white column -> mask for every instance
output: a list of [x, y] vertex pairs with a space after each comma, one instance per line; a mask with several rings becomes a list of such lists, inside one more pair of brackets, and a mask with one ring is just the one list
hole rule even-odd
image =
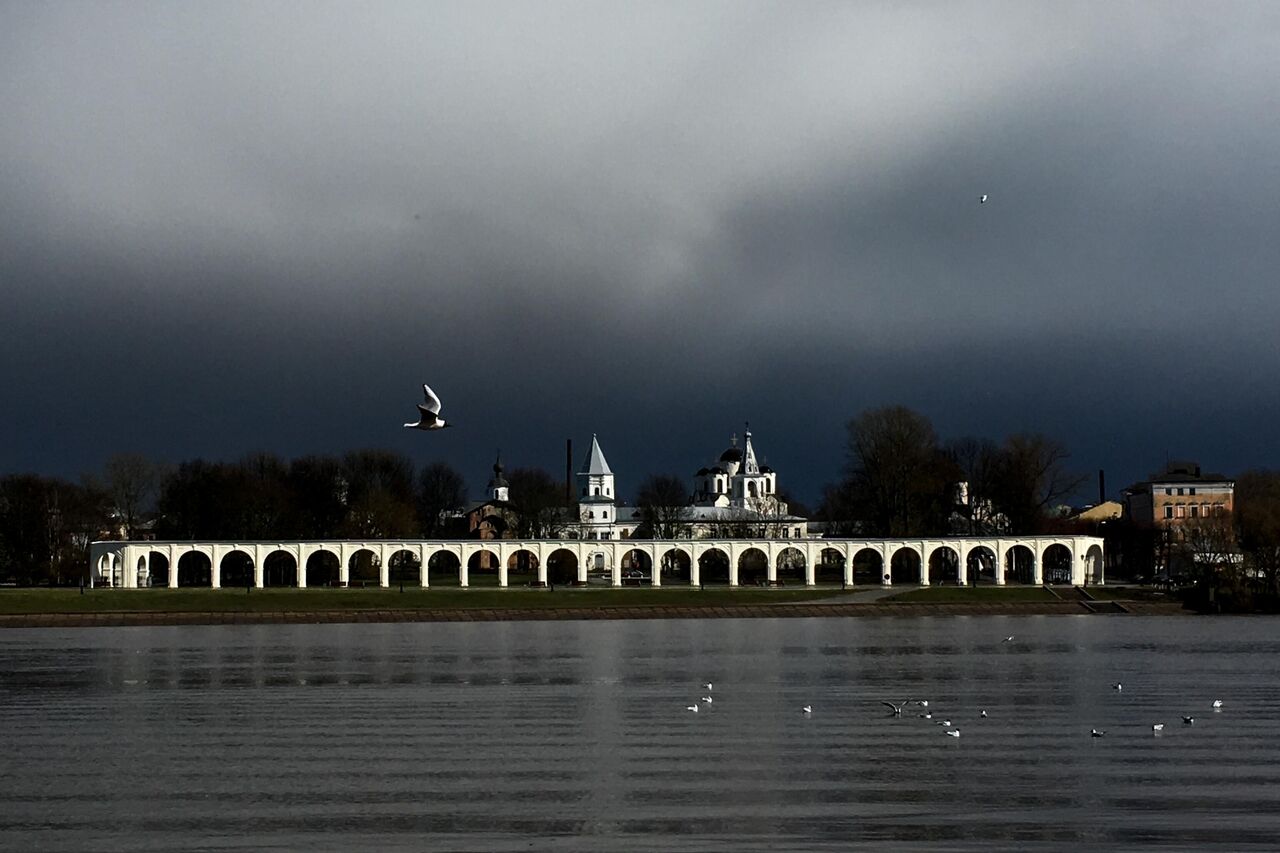
[[215, 589], [221, 588], [220, 558], [217, 545], [211, 546], [211, 586]]
[[338, 550], [339, 560], [339, 585], [344, 588], [349, 586], [350, 579], [349, 570], [348, 557], [345, 546], [339, 546]]
[[767, 565], [766, 570], [766, 578], [770, 585], [776, 584], [777, 579], [777, 568], [774, 557], [772, 555], [766, 554]]
[[1043, 585], [1043, 575], [1042, 562], [1038, 553], [1032, 550], [1032, 573], [1033, 583], [1038, 586]]
[[728, 574], [730, 587], [735, 587], [739, 586], [738, 556], [737, 550], [731, 542], [725, 549], [727, 553], [729, 561]]
[[379, 565], [379, 585], [383, 588], [389, 588], [390, 584], [389, 571], [389, 562], [386, 555], [386, 545], [380, 545], [378, 551]]
[[575, 550], [578, 558], [577, 577], [577, 582], [581, 585], [587, 584], [588, 570], [588, 562], [590, 551], [590, 546], [580, 540], [579, 544], [575, 545]]
[[[536, 555], [538, 561], [537, 574], [537, 580], [540, 585], [544, 586], [548, 586], [548, 579], [547, 558], [546, 549], [540, 546]], [[553, 545], [552, 552], [556, 549]]]
[[459, 587], [464, 588], [469, 587], [469, 559], [472, 554], [467, 554], [467, 548], [463, 547], [459, 563]]
[[429, 587], [429, 557], [427, 553], [427, 548], [425, 544], [419, 544], [420, 572], [419, 586], [424, 589]]
[[816, 586], [816, 562], [807, 555], [805, 555], [805, 568], [806, 586]]
[[882, 578], [881, 582], [883, 586], [892, 586], [892, 576], [891, 555], [887, 545], [880, 545], [880, 554], [882, 558]]
[[920, 560], [920, 586], [930, 586], [930, 558], [931, 554], [928, 549], [926, 543], [922, 541], [920, 544], [920, 550], [918, 555]]
[[1013, 546], [1009, 546], [1003, 553], [998, 555], [996, 559], [997, 564], [995, 572], [995, 584], [1002, 586], [1006, 584], [1006, 561], [1011, 564], [1014, 558]]
[[621, 570], [621, 562], [616, 546], [610, 545], [605, 551], [608, 555], [610, 563], [611, 583], [612, 587], [621, 587], [622, 583]]
[[964, 544], [957, 546], [958, 561], [957, 578], [958, 585], [963, 586], [967, 586], [967, 571], [969, 551], [965, 549]]
[[505, 547], [499, 545], [498, 550], [498, 572], [499, 588], [506, 588], [508, 585], [509, 576], [508, 573], [508, 563], [509, 555]]
[[691, 562], [690, 571], [690, 585], [695, 587], [700, 585], [700, 571], [698, 559], [699, 555], [694, 547], [691, 544], [689, 548]]

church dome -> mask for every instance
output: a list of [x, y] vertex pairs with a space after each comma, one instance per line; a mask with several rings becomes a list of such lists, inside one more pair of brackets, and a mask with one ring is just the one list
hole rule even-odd
[[730, 447], [723, 452], [719, 458], [719, 462], [741, 462], [743, 458], [743, 453], [738, 447]]

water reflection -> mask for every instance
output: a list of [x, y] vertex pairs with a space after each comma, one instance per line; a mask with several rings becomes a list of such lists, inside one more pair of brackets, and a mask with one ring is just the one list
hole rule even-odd
[[[67, 850], [290, 849], [836, 850], [869, 843], [912, 849], [1076, 849], [1083, 844], [1161, 849], [1270, 849], [1280, 834], [1280, 747], [1276, 747], [1278, 620], [1068, 617], [832, 619], [247, 626], [10, 631], [0, 635], [0, 723], [9, 737], [0, 789], [0, 849], [54, 848]], [[926, 697], [938, 719], [888, 716], [880, 700]], [[707, 680], [715, 682], [714, 703], [689, 714]], [[963, 732], [947, 739], [935, 723], [946, 718]], [[1160, 719], [1170, 725], [1156, 738], [1149, 727]], [[1228, 704], [1218, 715], [1208, 705], [1221, 696]]]

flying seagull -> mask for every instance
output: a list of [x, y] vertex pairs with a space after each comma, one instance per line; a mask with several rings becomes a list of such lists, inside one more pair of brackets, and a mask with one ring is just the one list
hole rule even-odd
[[426, 403], [416, 405], [420, 413], [419, 421], [415, 423], [405, 423], [403, 427], [427, 430], [435, 430], [453, 426], [440, 417], [441, 403], [440, 399], [428, 385], [423, 385]]
[[984, 204], [988, 201], [988, 197], [990, 197], [986, 194], [982, 194], [980, 197], [980, 204]]
[[1215, 710], [1223, 708], [1223, 703], [1221, 699], [1216, 699], [1212, 702], [1212, 706]]
[[807, 715], [812, 713], [812, 705], [804, 705], [801, 709], [803, 713]]

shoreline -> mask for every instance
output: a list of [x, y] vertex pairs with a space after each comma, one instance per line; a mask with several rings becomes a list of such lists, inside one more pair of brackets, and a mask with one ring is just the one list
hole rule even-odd
[[737, 618], [828, 618], [1023, 615], [1196, 615], [1176, 603], [1117, 600], [1113, 601], [1068, 601], [895, 603], [883, 602], [847, 603], [733, 604], [710, 606], [651, 605], [544, 608], [450, 608], [247, 611], [111, 611], [10, 614], [0, 615], [0, 628], [107, 627], [210, 625], [452, 622], [548, 621]]

